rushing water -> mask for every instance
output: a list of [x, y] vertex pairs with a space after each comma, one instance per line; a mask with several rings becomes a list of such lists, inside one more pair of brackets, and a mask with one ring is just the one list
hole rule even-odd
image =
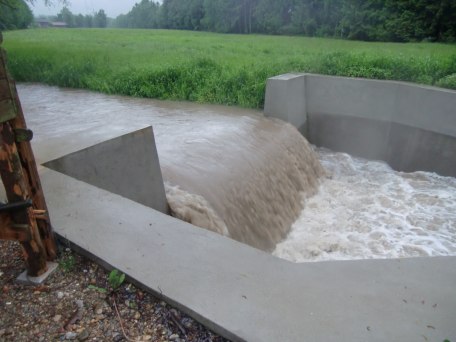
[[293, 225], [290, 233], [285, 240], [277, 245], [273, 255], [296, 262], [330, 260], [449, 255], [456, 255], [456, 179], [426, 172], [403, 173], [392, 170], [386, 163], [355, 158], [343, 153], [337, 153], [324, 149], [318, 149], [319, 157], [329, 176], [320, 186], [317, 194], [308, 200], [303, 199], [304, 210]]
[[168, 182], [167, 195], [171, 210], [175, 216], [196, 225], [216, 231], [239, 241], [264, 250], [272, 250], [287, 234], [293, 221], [298, 217], [301, 210], [301, 199], [314, 194], [317, 190], [319, 177], [323, 174], [323, 170], [314, 152], [306, 140], [290, 125], [277, 120], [270, 120], [260, 117], [241, 117], [236, 119], [236, 127], [232, 130], [226, 130], [208, 140], [201, 137], [194, 137], [198, 143], [197, 150], [192, 149], [184, 164], [162, 165], [163, 175]]
[[[58, 149], [62, 140], [74, 142], [75, 146], [81, 148], [104, 139], [107, 132], [113, 136], [152, 124], [169, 203], [174, 215], [185, 220], [265, 250], [272, 250], [276, 244], [275, 255], [294, 261], [391, 257], [456, 254], [456, 180], [427, 173], [402, 174], [392, 171], [383, 163], [360, 160], [341, 153], [319, 150], [316, 155], [305, 139], [289, 124], [265, 118], [258, 112], [227, 107], [149, 100], [99, 94], [80, 90], [71, 90], [39, 85], [20, 85], [19, 90], [29, 126], [35, 131], [38, 153], [44, 160], [48, 149]], [[328, 172], [326, 177], [317, 156]]]

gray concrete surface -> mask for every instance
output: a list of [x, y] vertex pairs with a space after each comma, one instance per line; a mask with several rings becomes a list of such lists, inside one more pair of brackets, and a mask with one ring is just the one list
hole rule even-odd
[[456, 176], [456, 91], [399, 82], [372, 80], [304, 74], [287, 74], [268, 79], [265, 103], [265, 115], [280, 118], [293, 124], [304, 133], [310, 142], [320, 146], [366, 158], [383, 160], [399, 171], [413, 171], [420, 170], [436, 172], [443, 175]]
[[[431, 341], [456, 340], [456, 298], [454, 290], [456, 283], [456, 257], [426, 258], [391, 260], [347, 261], [293, 264], [211, 232], [177, 220], [147, 206], [45, 167], [41, 166], [39, 170], [53, 226], [58, 234], [72, 242], [89, 256], [111, 267], [119, 269], [145, 288], [162, 297], [223, 336], [237, 341]], [[61, 122], [57, 125], [51, 120], [37, 130], [43, 135], [59, 131], [58, 146], [53, 146], [44, 135], [33, 142], [37, 159], [44, 163], [75, 151], [77, 145], [87, 147], [86, 135], [73, 133], [71, 123]], [[93, 138], [93, 144], [127, 132], [103, 116], [103, 129], [97, 131]], [[39, 118], [30, 118], [29, 122], [39, 125]]]
[[131, 133], [120, 136], [45, 163], [45, 166], [106, 190], [123, 196], [167, 214], [167, 201], [157, 152], [152, 127], [148, 127]]
[[57, 269], [58, 265], [57, 263], [53, 262], [47, 262], [47, 271], [41, 275], [37, 277], [28, 276], [26, 271], [22, 272], [16, 279], [16, 283], [23, 285], [30, 286], [35, 286], [43, 284], [53, 272]]
[[177, 220], [122, 197], [48, 169], [42, 171], [42, 179], [51, 213], [51, 219], [59, 234], [111, 266], [120, 270], [156, 294], [163, 297], [210, 328], [230, 339], [245, 341], [421, 341], [442, 341], [448, 337], [452, 342], [456, 337], [456, 297], [453, 292], [456, 281], [455, 257], [390, 260], [348, 261], [293, 264], [229, 239]]
[[266, 115], [275, 117], [292, 124], [299, 130], [304, 133], [306, 129], [306, 118], [307, 98], [301, 95], [306, 93], [306, 77], [302, 74], [287, 74], [274, 77], [268, 80], [266, 91], [264, 112]]

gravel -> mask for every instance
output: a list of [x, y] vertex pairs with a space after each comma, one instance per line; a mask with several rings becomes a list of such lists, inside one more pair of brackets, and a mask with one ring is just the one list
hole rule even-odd
[[113, 292], [109, 290], [108, 273], [98, 265], [68, 249], [63, 250], [58, 260], [59, 267], [47, 280], [45, 284], [33, 287], [15, 284], [15, 279], [25, 268], [19, 243], [0, 240], [0, 341], [175, 341], [223, 342], [227, 340], [215, 334], [183, 313], [164, 302], [126, 282]]

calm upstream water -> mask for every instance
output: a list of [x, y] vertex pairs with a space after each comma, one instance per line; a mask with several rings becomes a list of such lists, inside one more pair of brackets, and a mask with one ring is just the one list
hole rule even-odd
[[39, 147], [38, 155], [46, 155], [46, 149], [58, 149], [59, 140], [78, 136], [79, 140], [97, 141], [96, 136], [108, 131], [115, 135], [148, 125], [153, 127], [169, 204], [174, 216], [264, 250], [271, 251], [276, 256], [298, 262], [315, 260], [377, 258], [456, 254], [456, 179], [423, 172], [408, 174], [395, 172], [383, 163], [352, 158], [348, 155], [314, 148], [289, 124], [263, 117], [260, 112], [236, 108], [111, 96], [80, 90], [74, 90], [30, 84], [23, 84], [18, 87], [28, 124], [34, 131]]

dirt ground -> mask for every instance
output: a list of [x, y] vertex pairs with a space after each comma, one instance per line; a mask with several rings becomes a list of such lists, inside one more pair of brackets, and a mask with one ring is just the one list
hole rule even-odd
[[166, 303], [126, 282], [113, 292], [108, 279], [109, 273], [96, 264], [66, 248], [63, 249], [58, 260], [59, 267], [47, 280], [44, 285], [32, 287], [15, 284], [15, 279], [25, 269], [20, 246], [16, 242], [0, 241], [0, 341], [63, 341], [67, 340], [82, 341], [197, 341], [205, 342], [214, 341], [220, 342], [227, 341]]

